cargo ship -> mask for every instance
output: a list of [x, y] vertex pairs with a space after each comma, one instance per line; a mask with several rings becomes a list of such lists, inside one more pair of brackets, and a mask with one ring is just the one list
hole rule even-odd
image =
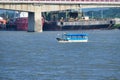
[[69, 21], [59, 22], [61, 21], [57, 22], [58, 21], [54, 22], [45, 22], [43, 28], [45, 30], [73, 30], [88, 29], [111, 29], [112, 27], [115, 23], [113, 20], [86, 20], [88, 21], [84, 20], [80, 20], [82, 21]]
[[[65, 16], [60, 18], [59, 16], [60, 14], [55, 13], [51, 13], [52, 15], [52, 17], [50, 15], [50, 19], [51, 18], [53, 18], [49, 20], [44, 22], [43, 30], [72, 30], [87, 29], [108, 29], [112, 28], [112, 27], [115, 23], [115, 21], [111, 19], [90, 19], [89, 16], [84, 16], [83, 14], [76, 12], [71, 12], [67, 13], [68, 16], [67, 17]], [[65, 12], [64, 15], [66, 14]]]

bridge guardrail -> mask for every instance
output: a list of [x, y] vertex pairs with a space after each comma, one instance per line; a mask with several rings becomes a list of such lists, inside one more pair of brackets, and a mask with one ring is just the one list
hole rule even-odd
[[57, 3], [66, 3], [64, 2], [69, 3], [87, 3], [85, 4], [90, 3], [101, 3], [104, 4], [109, 3], [113, 4], [111, 3], [116, 4], [120, 4], [120, 0], [0, 0], [0, 3], [51, 3], [49, 2], [54, 3], [54, 2]]

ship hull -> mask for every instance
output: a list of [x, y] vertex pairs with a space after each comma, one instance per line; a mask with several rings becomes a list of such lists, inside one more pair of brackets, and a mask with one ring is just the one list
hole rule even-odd
[[62, 30], [77, 30], [90, 29], [108, 29], [109, 25], [105, 24], [106, 25], [85, 25], [73, 26], [64, 26], [63, 25]]
[[79, 25], [65, 25], [63, 26], [57, 25], [57, 22], [52, 22], [50, 23], [44, 23], [43, 30], [46, 31], [52, 31], [50, 30], [54, 31], [55, 29], [55, 31], [60, 30], [85, 30], [88, 29], [86, 30], [91, 29], [109, 29], [115, 24], [104, 24], [90, 25], [81, 25], [83, 24]]

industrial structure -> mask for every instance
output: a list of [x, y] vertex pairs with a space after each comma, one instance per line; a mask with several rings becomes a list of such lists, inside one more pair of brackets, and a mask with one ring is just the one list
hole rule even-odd
[[33, 32], [42, 32], [43, 27], [42, 26], [42, 17], [41, 13], [43, 12], [50, 11], [62, 10], [73, 9], [85, 8], [100, 7], [120, 7], [120, 0], [0, 0], [0, 7], [1, 9], [12, 10], [23, 11], [28, 12], [28, 30], [26, 31]]

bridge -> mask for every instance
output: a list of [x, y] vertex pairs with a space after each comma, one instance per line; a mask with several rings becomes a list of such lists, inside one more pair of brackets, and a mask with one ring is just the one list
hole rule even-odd
[[85, 8], [100, 7], [120, 7], [120, 0], [0, 0], [0, 9], [12, 10], [23, 11], [28, 12], [28, 32], [42, 32], [42, 19], [41, 12], [52, 11], [61, 10], [74, 9]]

